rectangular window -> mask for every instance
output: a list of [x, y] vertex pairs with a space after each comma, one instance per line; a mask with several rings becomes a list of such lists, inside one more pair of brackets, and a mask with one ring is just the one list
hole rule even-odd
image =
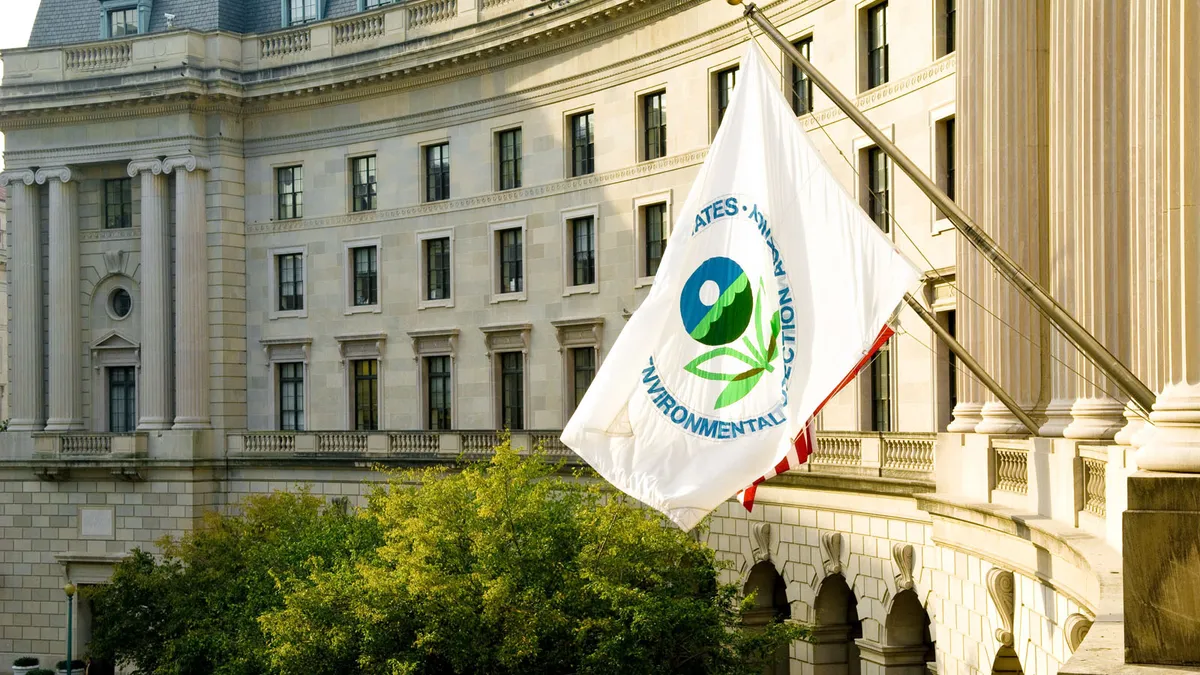
[[291, 253], [276, 256], [278, 296], [277, 301], [277, 311], [296, 311], [304, 309], [304, 276], [303, 253]]
[[716, 100], [717, 122], [719, 126], [730, 103], [736, 83], [738, 68], [734, 67], [718, 72], [716, 76]]
[[589, 111], [571, 116], [570, 121], [572, 152], [572, 176], [582, 176], [594, 173], [594, 151], [593, 112]]
[[944, 0], [944, 13], [943, 17], [944, 27], [944, 53], [948, 54], [956, 51], [956, 0]]
[[428, 412], [428, 430], [451, 430], [451, 360], [449, 356], [435, 356], [425, 358], [426, 369]]
[[867, 30], [867, 89], [873, 88], [888, 82], [889, 74], [887, 34], [887, 2], [884, 1], [866, 10]]
[[109, 406], [109, 431], [115, 433], [130, 433], [136, 429], [136, 379], [135, 368], [131, 366], [108, 368]]
[[450, 265], [450, 242], [448, 237], [425, 240], [426, 253], [427, 291], [426, 300], [443, 300], [450, 298], [451, 288]]
[[105, 180], [104, 207], [105, 222], [104, 229], [132, 228], [132, 201], [131, 178]]
[[644, 248], [646, 276], [655, 276], [665, 250], [667, 236], [666, 211], [666, 203], [646, 205], [643, 212], [645, 236]]
[[372, 210], [376, 208], [377, 187], [376, 170], [376, 156], [369, 156], [352, 159], [351, 173], [352, 173], [353, 208], [355, 212]]
[[571, 349], [573, 377], [574, 405], [577, 409], [594, 377], [596, 368], [595, 359], [596, 350], [592, 347]]
[[877, 147], [873, 147], [867, 150], [867, 166], [868, 212], [871, 218], [884, 233], [889, 232], [889, 216], [888, 171], [886, 155]]
[[878, 351], [872, 361], [869, 369], [871, 402], [871, 431], [882, 432], [892, 431], [891, 402], [892, 398], [891, 389], [890, 364], [890, 341], [887, 341]]
[[353, 275], [354, 289], [353, 302], [354, 306], [368, 306], [378, 304], [377, 248], [373, 246], [350, 248], [353, 267]]
[[[813, 85], [809, 77], [797, 65], [791, 64], [792, 102], [793, 109], [796, 115], [804, 115], [812, 112], [814, 108], [813, 95]], [[795, 47], [805, 59], [811, 59], [812, 36], [796, 42]]]
[[390, 4], [396, 0], [365, 0], [364, 9], [371, 9], [383, 6]]
[[[957, 403], [957, 358], [952, 351], [947, 350], [948, 356], [948, 395], [949, 411], [953, 411]], [[956, 313], [953, 309], [946, 313], [946, 328], [951, 336], [957, 338], [956, 327]]]
[[499, 269], [499, 293], [515, 293], [523, 290], [523, 271], [522, 232], [521, 228], [511, 228], [497, 231], [496, 235], [499, 241], [500, 264]]
[[303, 218], [303, 170], [301, 166], [276, 168], [277, 182], [277, 195], [278, 199], [277, 212], [277, 218], [281, 220]]
[[524, 379], [523, 374], [523, 362], [524, 354], [520, 352], [506, 352], [500, 354], [501, 362], [501, 415], [502, 426], [507, 429], [514, 430], [524, 429], [523, 402]]
[[279, 429], [283, 431], [304, 431], [304, 364], [300, 362], [278, 363]]
[[569, 220], [568, 224], [572, 239], [572, 250], [573, 270], [572, 279], [573, 285], [578, 286], [596, 283], [595, 256], [595, 225], [593, 216], [586, 216]]
[[955, 119], [952, 117], [945, 120], [942, 125], [944, 149], [944, 164], [945, 168], [944, 175], [944, 188], [947, 195], [951, 200], [955, 200]]
[[666, 137], [665, 102], [665, 92], [657, 92], [643, 97], [643, 102], [644, 156], [644, 160], [652, 160], [665, 156], [667, 152]]
[[136, 8], [128, 8], [108, 11], [108, 15], [109, 37], [121, 37], [131, 35], [135, 35], [139, 33], [139, 27]]
[[314, 21], [318, 19], [318, 0], [290, 0], [290, 10], [288, 20], [289, 25], [295, 25]]
[[513, 189], [521, 187], [521, 129], [514, 129], [501, 132], [497, 135], [499, 156], [499, 190]]
[[427, 146], [425, 152], [426, 201], [432, 202], [449, 199], [450, 195], [450, 159], [448, 142], [435, 145]]
[[378, 430], [378, 361], [374, 359], [353, 360], [353, 407], [355, 419], [355, 430], [364, 431]]

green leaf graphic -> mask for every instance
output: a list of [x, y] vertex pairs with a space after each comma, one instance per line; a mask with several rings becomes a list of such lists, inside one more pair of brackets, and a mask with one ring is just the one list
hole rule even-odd
[[714, 405], [714, 409], [720, 409], [736, 402], [740, 400], [748, 394], [760, 380], [764, 371], [756, 368], [756, 372], [742, 379], [738, 379], [752, 371], [742, 374], [729, 383], [719, 396]]
[[758, 362], [750, 357], [730, 347], [718, 347], [697, 357], [684, 366], [685, 370], [699, 377], [710, 380], [725, 381], [733, 380], [739, 375], [734, 373], [720, 373], [704, 370], [699, 367], [703, 363], [723, 355], [732, 357], [742, 361], [753, 368], [759, 366]]

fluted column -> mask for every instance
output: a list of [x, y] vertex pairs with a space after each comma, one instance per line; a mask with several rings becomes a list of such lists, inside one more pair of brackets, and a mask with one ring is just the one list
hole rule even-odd
[[[956, 200], [966, 213], [976, 217], [980, 208], [981, 183], [978, 179], [982, 157], [980, 153], [978, 108], [982, 102], [978, 89], [980, 85], [980, 69], [985, 58], [984, 45], [981, 39], [985, 13], [981, 3], [964, 3], [958, 10], [958, 26], [960, 37], [957, 54], [958, 63], [955, 166], [962, 168], [956, 172]], [[981, 358], [984, 353], [984, 336], [982, 332], [982, 311], [975, 302], [983, 300], [983, 272], [987, 264], [968, 242], [960, 236], [956, 238], [956, 272], [955, 281], [958, 291], [955, 308], [957, 339], [974, 356]], [[972, 432], [982, 420], [984, 393], [982, 385], [961, 367], [958, 373], [957, 394], [958, 398], [948, 432]]]
[[36, 172], [36, 182], [49, 185], [49, 360], [49, 409], [46, 431], [83, 430], [81, 378], [81, 323], [79, 249], [77, 208], [77, 183], [72, 180], [72, 171], [69, 167], [41, 168]]
[[139, 430], [170, 429], [173, 424], [172, 402], [174, 397], [171, 375], [172, 369], [171, 264], [168, 182], [160, 160], [133, 160], [126, 169], [131, 178], [140, 176], [141, 214], [141, 252], [140, 281], [142, 312], [142, 329], [140, 359], [140, 373]]
[[[983, 155], [976, 178], [982, 186], [974, 216], [1005, 251], [1031, 275], [1045, 282], [1043, 257], [1048, 228], [1048, 133], [1049, 3], [1044, 0], [991, 0], [973, 3], [984, 14], [981, 38], [985, 54], [981, 62], [972, 64], [975, 83], [964, 93], [973, 99], [970, 111], [980, 126], [978, 151]], [[983, 317], [983, 329], [987, 335], [985, 361], [988, 370], [1022, 407], [1029, 411], [1043, 403], [1043, 342], [1046, 325], [1032, 305], [1010, 285], [989, 269], [985, 271], [986, 304], [1006, 325], [990, 314]], [[989, 394], [976, 432], [1026, 434], [1025, 428], [1004, 405]]]
[[175, 384], [175, 429], [201, 429], [210, 427], [209, 360], [207, 224], [205, 208], [205, 189], [208, 166], [207, 160], [193, 155], [164, 159], [163, 170], [166, 174], [174, 171], [176, 178], [176, 211]]
[[12, 325], [10, 406], [11, 420], [8, 428], [12, 431], [39, 431], [45, 427], [43, 374], [44, 350], [43, 337], [42, 268], [42, 253], [40, 237], [40, 212], [34, 171], [30, 170], [16, 170], [0, 173], [0, 186], [7, 186], [12, 207], [10, 228], [12, 244], [10, 292], [13, 300]]
[[1159, 196], [1156, 246], [1161, 269], [1158, 275], [1158, 360], [1163, 364], [1165, 384], [1156, 401], [1151, 417], [1154, 429], [1135, 457], [1140, 470], [1200, 472], [1200, 264], [1200, 236], [1200, 156], [1196, 149], [1200, 140], [1200, 19], [1200, 4], [1189, 2], [1161, 2], [1157, 8], [1155, 106], [1161, 113], [1161, 183], [1163, 190]]

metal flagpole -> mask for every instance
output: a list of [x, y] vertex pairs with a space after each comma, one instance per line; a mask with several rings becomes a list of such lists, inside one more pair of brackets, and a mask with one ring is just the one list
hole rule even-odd
[[[794, 47], [758, 9], [753, 2], [745, 5], [744, 15], [756, 23], [773, 42], [885, 153], [896, 163], [949, 219], [960, 233], [1008, 280], [1031, 301], [1080, 352], [1098, 367], [1140, 407], [1148, 414], [1152, 409], [1156, 395], [1051, 296], [1045, 291], [983, 231], [924, 173]], [[731, 5], [742, 4], [742, 0], [726, 0]]]
[[1034, 421], [1016, 402], [983, 368], [978, 362], [936, 319], [923, 305], [910, 294], [906, 293], [904, 299], [908, 305], [930, 328], [979, 381], [993, 393], [1026, 428], [1032, 436], [1037, 436], [1039, 427]]

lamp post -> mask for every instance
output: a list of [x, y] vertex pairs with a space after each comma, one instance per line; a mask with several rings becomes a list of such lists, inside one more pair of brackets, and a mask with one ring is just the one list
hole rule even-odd
[[73, 600], [76, 590], [76, 586], [71, 583], [67, 583], [63, 589], [67, 597], [67, 628], [66, 651], [66, 669], [67, 673], [73, 675], [72, 633], [73, 617]]

